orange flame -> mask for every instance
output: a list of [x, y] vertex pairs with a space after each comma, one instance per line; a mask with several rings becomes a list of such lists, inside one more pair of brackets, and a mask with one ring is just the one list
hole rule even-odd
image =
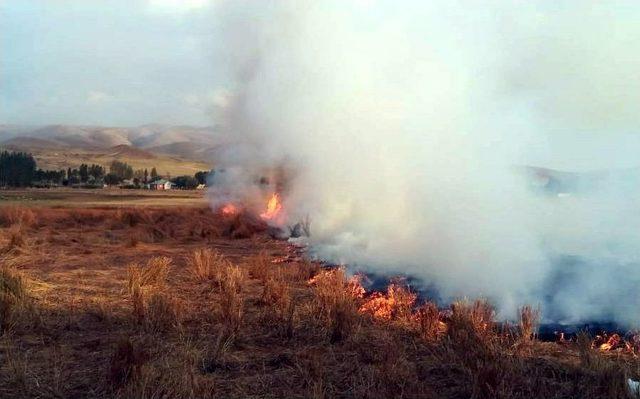
[[275, 192], [270, 198], [267, 204], [267, 210], [259, 215], [263, 220], [277, 220], [281, 214], [282, 208], [282, 204], [281, 204], [279, 195]]
[[[620, 344], [621, 340], [620, 336], [617, 334], [613, 334], [608, 338], [608, 340], [606, 335], [600, 339], [602, 340], [606, 339], [606, 342], [605, 342], [598, 346], [600, 351], [609, 351], [615, 348]], [[600, 336], [597, 337], [600, 338]]]
[[336, 285], [343, 289], [345, 293], [351, 297], [358, 299], [363, 298], [367, 292], [362, 285], [363, 276], [357, 274], [347, 279], [345, 276], [345, 271], [341, 268], [336, 268], [321, 271], [310, 279], [308, 280], [308, 284], [317, 286], [324, 285], [330, 286], [332, 285]]
[[229, 203], [225, 205], [221, 208], [222, 215], [229, 216], [235, 215], [239, 213], [239, 211], [238, 207], [233, 204]]
[[368, 313], [379, 319], [390, 320], [402, 316], [406, 316], [411, 314], [411, 310], [418, 296], [406, 288], [397, 284], [393, 283], [388, 286], [386, 293], [374, 292], [360, 308], [360, 312], [364, 313]]

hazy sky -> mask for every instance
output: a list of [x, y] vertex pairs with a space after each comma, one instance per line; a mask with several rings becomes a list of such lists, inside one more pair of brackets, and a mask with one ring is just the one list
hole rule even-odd
[[206, 0], [111, 0], [107, 1], [43, 0], [0, 0], [0, 123], [21, 124], [47, 124], [54, 123], [77, 124], [136, 125], [154, 122], [175, 124], [212, 125], [212, 105], [220, 95], [222, 78], [216, 70], [211, 47], [212, 21], [208, 13], [209, 5]]
[[[0, 0], [0, 124], [80, 124], [129, 126], [150, 123], [202, 125], [217, 124], [215, 105], [224, 105], [246, 66], [234, 64], [234, 58], [251, 59], [270, 47], [265, 34], [246, 40], [245, 34], [225, 35], [230, 25], [240, 32], [252, 31], [270, 20], [272, 9], [279, 4], [290, 4], [292, 11], [283, 21], [297, 20], [311, 5], [322, 10], [355, 8], [354, 28], [373, 32], [386, 27], [407, 26], [401, 17], [405, 9], [415, 9], [419, 20], [422, 1], [398, 2], [377, 0], [299, 2], [291, 1], [246, 1], [228, 11], [224, 0]], [[455, 41], [440, 47], [485, 49], [487, 59], [497, 59], [496, 84], [492, 89], [502, 91], [513, 109], [520, 107], [521, 112], [514, 112], [512, 128], [530, 137], [524, 162], [567, 169], [637, 166], [640, 152], [637, 105], [640, 100], [640, 57], [636, 44], [640, 38], [640, 6], [631, 0], [608, 4], [586, 1], [540, 1], [516, 4], [487, 0], [485, 5], [471, 1], [453, 21], [468, 19], [468, 30], [479, 29], [471, 47]], [[425, 34], [447, 18], [442, 14], [429, 26], [423, 22], [405, 30], [408, 37], [421, 37], [436, 44], [444, 38]], [[488, 25], [499, 42], [477, 41]], [[407, 68], [418, 65], [419, 55], [414, 54], [403, 64]], [[382, 55], [384, 42], [371, 44], [373, 53]], [[389, 104], [393, 97], [373, 99], [380, 104]], [[239, 0], [230, 0], [226, 4], [237, 5]], [[269, 34], [281, 29], [276, 24]], [[331, 26], [331, 17], [322, 23]], [[287, 82], [286, 71], [281, 80]]]

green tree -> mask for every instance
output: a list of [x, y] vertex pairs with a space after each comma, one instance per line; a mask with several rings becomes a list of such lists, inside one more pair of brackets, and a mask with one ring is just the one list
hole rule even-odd
[[109, 170], [110, 174], [117, 175], [120, 180], [127, 179], [131, 179], [134, 173], [132, 167], [126, 163], [120, 161], [114, 160], [111, 164]]
[[109, 173], [104, 176], [104, 182], [109, 185], [114, 185], [119, 184], [122, 180], [119, 176], [113, 173]]
[[96, 180], [100, 180], [104, 177], [105, 173], [105, 169], [102, 165], [92, 164], [89, 168], [89, 175], [91, 176]]
[[84, 183], [88, 181], [89, 175], [89, 169], [88, 165], [83, 163], [83, 164], [80, 165], [79, 170], [79, 177], [81, 182]]
[[35, 160], [31, 154], [20, 152], [11, 152], [5, 151], [0, 154], [0, 186], [23, 187], [31, 186], [36, 169], [36, 164]]
[[158, 177], [158, 175], [157, 171], [155, 167], [153, 167], [150, 173], [151, 181], [155, 181]]
[[182, 176], [179, 176], [173, 179], [172, 181], [175, 185], [177, 188], [184, 189], [195, 189], [198, 184], [198, 182], [195, 177], [186, 175]]
[[133, 178], [139, 182], [144, 178], [144, 170], [142, 169], [138, 169], [134, 171]]
[[67, 179], [69, 184], [73, 185], [74, 184], [79, 184], [81, 181], [79, 170], [80, 169], [73, 169], [69, 168], [68, 171], [68, 177]]
[[212, 176], [213, 176], [214, 172], [213, 170], [209, 171], [202, 171], [196, 172], [194, 176], [195, 178], [198, 182], [198, 184], [207, 184], [208, 179]]
[[64, 179], [66, 174], [65, 170], [58, 170], [60, 171], [52, 170], [47, 170], [37, 169], [34, 174], [34, 180], [33, 184], [39, 186], [46, 186], [46, 187], [63, 184]]

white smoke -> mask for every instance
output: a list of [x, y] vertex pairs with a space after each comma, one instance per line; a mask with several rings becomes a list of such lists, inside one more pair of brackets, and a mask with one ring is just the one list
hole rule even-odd
[[[323, 258], [391, 273], [406, 273], [436, 285], [445, 301], [458, 296], [486, 296], [494, 300], [505, 317], [512, 316], [516, 308], [525, 303], [543, 303], [553, 319], [571, 321], [598, 317], [623, 322], [640, 322], [640, 313], [630, 313], [635, 282], [639, 282], [640, 222], [632, 200], [637, 191], [602, 189], [599, 193], [561, 199], [534, 195], [515, 166], [536, 162], [548, 166], [576, 164], [582, 169], [621, 165], [617, 154], [601, 154], [606, 160], [588, 161], [580, 151], [580, 141], [594, 137], [603, 142], [637, 130], [640, 98], [640, 56], [633, 48], [640, 38], [636, 22], [640, 6], [553, 2], [514, 6], [499, 2], [403, 1], [274, 1], [221, 3], [215, 13], [220, 32], [219, 57], [236, 79], [232, 89], [236, 94], [224, 118], [225, 128], [238, 142], [252, 148], [250, 166], [267, 166], [285, 162], [297, 171], [284, 202], [292, 217], [311, 216], [314, 248]], [[568, 267], [566, 256], [578, 257], [586, 263]]]

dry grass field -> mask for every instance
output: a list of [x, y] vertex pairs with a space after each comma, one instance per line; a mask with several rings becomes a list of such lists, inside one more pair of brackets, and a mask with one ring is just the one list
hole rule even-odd
[[383, 293], [365, 293], [357, 278], [347, 278], [340, 269], [328, 269], [301, 259], [287, 243], [270, 239], [261, 224], [242, 216], [224, 217], [203, 206], [89, 207], [52, 207], [45, 200], [36, 207], [1, 206], [0, 210], [0, 397], [5, 398], [203, 398], [212, 397], [309, 398], [350, 397], [361, 398], [627, 398], [626, 377], [638, 378], [640, 363], [631, 352], [598, 352], [587, 336], [566, 344], [539, 342], [531, 337], [538, 315], [532, 308], [523, 308], [520, 323], [511, 327], [494, 323], [492, 307], [483, 301], [457, 303], [444, 313], [431, 304], [415, 304], [416, 298], [400, 281]]
[[62, 207], [85, 208], [93, 207], [160, 206], [205, 206], [207, 202], [205, 197], [206, 193], [204, 190], [157, 190], [129, 189], [112, 188], [108, 189], [89, 189], [59, 188], [49, 189], [31, 188], [29, 189], [12, 189], [0, 191], [0, 206], [43, 207]]
[[34, 155], [39, 168], [55, 170], [70, 168], [78, 168], [82, 163], [108, 166], [112, 161], [116, 160], [127, 163], [135, 169], [149, 169], [155, 167], [160, 174], [169, 174], [173, 176], [182, 175], [192, 175], [197, 172], [211, 169], [211, 165], [206, 162], [183, 159], [178, 157], [160, 154], [152, 154], [146, 155], [142, 150], [139, 155], [134, 147], [127, 150], [107, 148], [97, 151], [82, 149], [68, 149], [34, 148], [28, 147], [28, 151]]

